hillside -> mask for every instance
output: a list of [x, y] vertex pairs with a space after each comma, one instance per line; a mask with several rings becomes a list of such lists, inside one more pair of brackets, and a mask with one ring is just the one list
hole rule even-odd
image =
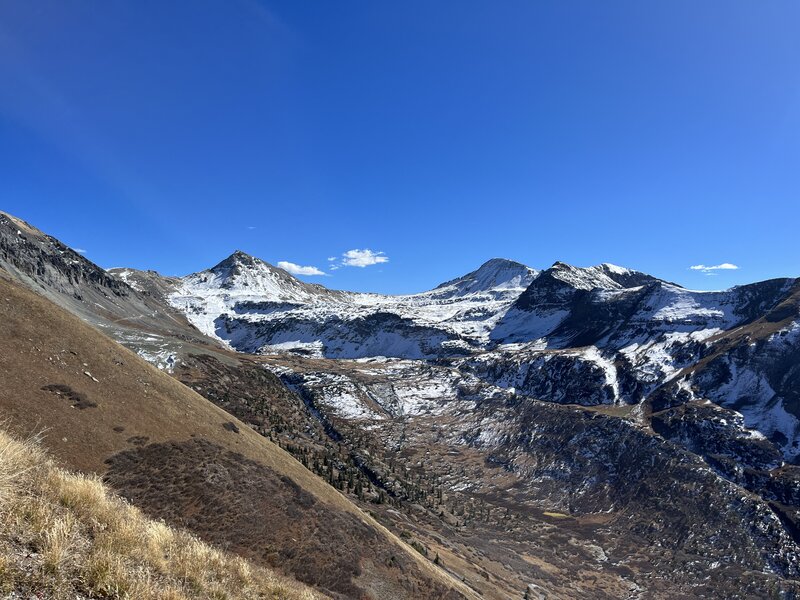
[[[210, 269], [183, 277], [164, 277], [155, 272], [116, 268], [107, 272], [76, 254], [64, 268], [60, 243], [42, 234], [20, 243], [16, 230], [6, 232], [1, 260], [19, 281], [51, 298], [158, 367], [139, 374], [108, 348], [107, 357], [121, 360], [141, 390], [115, 408], [133, 422], [144, 419], [151, 434], [112, 435], [101, 465], [90, 466], [139, 506], [263, 564], [276, 565], [332, 595], [394, 597], [444, 594], [440, 584], [491, 599], [541, 594], [564, 598], [673, 597], [749, 597], [764, 592], [782, 597], [800, 592], [800, 537], [798, 371], [799, 281], [785, 277], [716, 292], [699, 292], [609, 263], [586, 268], [557, 263], [541, 272], [506, 259], [492, 259], [474, 271], [427, 292], [403, 296], [339, 292], [303, 282], [257, 258], [237, 252]], [[288, 474], [301, 491], [317, 489], [320, 499], [359, 508], [393, 532], [413, 551], [412, 569], [377, 551], [369, 532], [337, 512], [334, 519], [283, 479], [285, 463], [271, 464], [279, 479], [265, 477], [262, 463], [278, 449], [258, 457], [242, 448], [244, 432], [262, 436], [298, 459], [304, 474]], [[102, 415], [103, 406], [88, 394], [115, 374], [64, 352], [51, 358], [75, 375], [63, 385], [55, 375], [37, 385], [52, 398], [70, 398], [76, 407], [64, 415]], [[192, 404], [174, 389], [181, 400], [140, 404], [167, 383], [164, 371], [225, 411], [225, 416]], [[108, 294], [127, 317], [109, 321], [104, 305], [84, 300]], [[80, 426], [80, 420], [65, 423], [53, 445]], [[396, 577], [382, 589], [364, 574]], [[14, 265], [29, 264], [28, 256], [37, 257], [32, 275]], [[108, 422], [96, 431], [100, 445], [107, 441]], [[419, 576], [435, 566], [433, 586]], [[264, 524], [290, 520], [277, 532]], [[313, 545], [296, 533], [314, 531]], [[42, 333], [32, 324], [31, 341]]]
[[150, 515], [185, 527], [205, 540], [227, 548], [261, 564], [279, 569], [336, 597], [444, 597], [456, 585], [439, 570], [397, 540], [328, 485], [252, 429], [73, 316], [7, 278], [0, 275], [0, 367], [5, 379], [0, 394], [0, 407], [14, 433], [24, 435], [44, 430], [43, 444], [63, 466], [100, 475], [119, 493]]
[[81, 598], [91, 597], [178, 600], [192, 598], [303, 600], [322, 599], [322, 595], [241, 558], [213, 548], [191, 535], [144, 516], [142, 512], [112, 493], [97, 477], [75, 474], [58, 467], [33, 440], [19, 441], [0, 430], [0, 590], [0, 594], [16, 597]]
[[[173, 365], [178, 355], [187, 348], [220, 348], [219, 342], [202, 334], [184, 316], [163, 301], [158, 288], [150, 289], [126, 282], [124, 275], [114, 276], [64, 244], [28, 223], [7, 213], [0, 212], [0, 268], [4, 269], [17, 281], [103, 331], [150, 361], [168, 369]], [[158, 282], [169, 280], [158, 276]]]

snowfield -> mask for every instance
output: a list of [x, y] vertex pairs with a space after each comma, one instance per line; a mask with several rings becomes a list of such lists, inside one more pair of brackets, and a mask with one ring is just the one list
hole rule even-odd
[[[348, 358], [379, 355], [418, 358], [434, 356], [442, 350], [456, 352], [473, 347], [473, 342], [486, 342], [493, 326], [533, 279], [537, 272], [520, 264], [497, 259], [488, 262], [475, 272], [424, 293], [404, 296], [387, 296], [364, 293], [339, 292], [300, 282], [287, 273], [264, 262], [242, 254], [235, 254], [212, 269], [183, 278], [177, 290], [168, 298], [172, 305], [182, 311], [199, 330], [222, 341], [232, 348], [254, 352], [269, 352], [295, 349], [321, 356]], [[370, 319], [384, 314], [397, 316], [399, 320], [392, 329], [385, 328], [370, 337], [353, 331]]]
[[[342, 418], [368, 422], [439, 411], [444, 400], [462, 398], [465, 379], [484, 382], [496, 390], [563, 404], [640, 406], [658, 389], [697, 402], [711, 401], [731, 411], [731, 418], [718, 420], [715, 426], [732, 427], [736, 436], [763, 435], [775, 441], [789, 459], [800, 456], [798, 416], [787, 409], [785, 391], [774, 390], [767, 363], [752, 359], [744, 366], [728, 356], [726, 365], [694, 373], [693, 368], [706, 354], [714, 354], [717, 340], [759, 318], [792, 290], [796, 280], [776, 280], [714, 292], [692, 291], [645, 274], [607, 263], [583, 269], [559, 262], [542, 272], [505, 259], [492, 259], [473, 272], [422, 293], [398, 296], [338, 291], [300, 281], [287, 272], [238, 251], [213, 268], [181, 278], [167, 299], [199, 329], [235, 350], [263, 355], [287, 353], [308, 357], [371, 361], [367, 374], [357, 380], [335, 373], [304, 374], [304, 386], [317, 390], [317, 403]], [[784, 356], [796, 350], [800, 342], [796, 321], [751, 350], [759, 356]], [[163, 368], [172, 368], [169, 357], [159, 348], [151, 356]], [[454, 368], [431, 369], [430, 361], [450, 361]], [[638, 420], [644, 419], [644, 410], [635, 410]]]

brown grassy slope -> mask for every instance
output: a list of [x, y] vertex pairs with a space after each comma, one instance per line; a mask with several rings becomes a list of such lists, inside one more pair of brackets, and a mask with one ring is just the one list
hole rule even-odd
[[215, 550], [191, 535], [147, 518], [137, 509], [111, 493], [97, 477], [73, 474], [57, 467], [36, 443], [17, 441], [0, 429], [0, 594], [55, 598], [98, 597], [176, 600], [192, 597], [199, 598], [311, 600], [320, 596], [309, 589], [280, 577], [239, 557]]
[[59, 461], [71, 468], [106, 475], [113, 486], [150, 514], [187, 527], [201, 537], [289, 573], [333, 596], [376, 598], [441, 598], [467, 590], [408, 548], [342, 496], [283, 451], [217, 407], [57, 306], [0, 275], [0, 410], [17, 434], [46, 430], [45, 445]]

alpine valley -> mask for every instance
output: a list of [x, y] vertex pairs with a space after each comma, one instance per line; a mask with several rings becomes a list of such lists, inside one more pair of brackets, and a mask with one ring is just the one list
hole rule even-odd
[[[97, 397], [97, 407], [71, 411], [70, 430], [48, 407], [62, 380], [43, 382], [16, 372], [0, 394], [4, 415], [21, 430], [43, 424], [59, 433], [45, 436], [44, 443], [68, 467], [100, 473], [110, 486], [143, 511], [339, 598], [796, 598], [800, 593], [800, 278], [768, 280], [717, 292], [701, 292], [612, 264], [578, 267], [558, 262], [543, 270], [496, 258], [427, 292], [401, 296], [346, 292], [308, 283], [239, 250], [209, 269], [178, 278], [125, 268], [105, 270], [19, 218], [0, 212], [1, 301], [23, 311], [33, 293], [86, 336], [114, 340], [132, 352], [119, 357], [101, 343], [54, 342], [44, 321], [33, 321], [22, 342], [5, 344], [4, 353], [34, 352], [77, 373], [76, 393]], [[135, 368], [123, 400], [110, 388], [101, 396], [102, 380]], [[176, 400], [151, 401], [162, 387]], [[113, 435], [111, 424], [135, 434]], [[143, 372], [140, 358], [158, 368]]]

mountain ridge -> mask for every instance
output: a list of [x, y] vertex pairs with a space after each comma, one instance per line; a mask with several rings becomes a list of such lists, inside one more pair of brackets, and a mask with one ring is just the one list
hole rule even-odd
[[[469, 287], [475, 271], [449, 282], [465, 283], [471, 294], [425, 292], [400, 297], [317, 290], [244, 253], [236, 253], [190, 280], [173, 278], [123, 268], [112, 273], [128, 284], [121, 300], [94, 278], [80, 278], [58, 259], [16, 242], [16, 229], [0, 227], [0, 242], [7, 241], [0, 264], [44, 264], [44, 270], [16, 271], [75, 313], [81, 311], [106, 332], [264, 434], [276, 437], [311, 469], [357, 498], [379, 502], [369, 508], [432, 555], [434, 551], [479, 593], [498, 599], [516, 595], [528, 585], [562, 597], [615, 598], [641, 592], [656, 598], [718, 594], [795, 593], [800, 564], [800, 365], [800, 281], [793, 278], [769, 280], [716, 292], [695, 291], [608, 263], [584, 268], [558, 263], [532, 277], [527, 287], [504, 284], [515, 277], [490, 278], [489, 292]], [[72, 296], [113, 297], [127, 327], [100, 317], [106, 309]], [[148, 468], [157, 462], [154, 449], [122, 456], [117, 468]], [[175, 310], [200, 329], [190, 336], [177, 330], [157, 332]], [[169, 347], [171, 361], [163, 362], [146, 347], [156, 335]], [[529, 275], [525, 266], [502, 259], [486, 264]], [[146, 300], [158, 314], [130, 320]], [[542, 566], [531, 582], [530, 560]], [[573, 572], [577, 555], [587, 571]], [[119, 485], [129, 486], [129, 476], [120, 474]], [[149, 333], [132, 337], [133, 326]]]
[[[0, 332], [0, 362], [5, 379], [0, 402], [8, 426], [23, 436], [46, 428], [43, 443], [58, 460], [76, 470], [102, 475], [112, 488], [152, 516], [189, 529], [205, 540], [226, 547], [261, 564], [276, 567], [336, 598], [371, 595], [370, 590], [387, 587], [400, 597], [417, 598], [421, 584], [428, 598], [441, 598], [460, 586], [419, 556], [282, 449], [228, 413], [126, 349], [69, 312], [20, 285], [0, 269], [0, 317], [5, 325]], [[337, 543], [343, 546], [339, 556], [331, 557], [330, 548]]]

